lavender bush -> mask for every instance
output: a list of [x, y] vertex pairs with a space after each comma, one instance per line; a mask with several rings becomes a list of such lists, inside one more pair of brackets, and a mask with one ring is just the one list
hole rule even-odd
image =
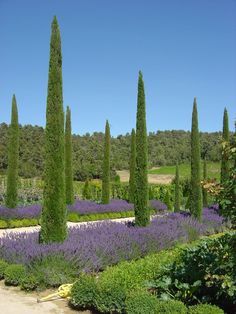
[[123, 260], [127, 260], [136, 259], [157, 251], [171, 247], [175, 244], [190, 241], [193, 233], [198, 236], [215, 232], [220, 231], [225, 227], [222, 219], [214, 210], [204, 209], [203, 214], [203, 220], [201, 223], [191, 217], [187, 217], [178, 213], [173, 213], [161, 218], [155, 218], [147, 228], [128, 228], [124, 223], [110, 222], [102, 222], [83, 225], [69, 229], [69, 235], [67, 240], [60, 244], [52, 244], [42, 245], [38, 244], [38, 232], [26, 233], [6, 233], [0, 240], [0, 257], [10, 263], [20, 263], [28, 265], [35, 261], [39, 261], [49, 256], [62, 256], [67, 260], [72, 262], [76, 265], [78, 272], [84, 271], [89, 272], [103, 270], [106, 266], [115, 264]]
[[[109, 204], [99, 204], [95, 202], [86, 200], [76, 200], [73, 205], [68, 206], [68, 212], [74, 212], [81, 215], [95, 214], [102, 213], [118, 212], [133, 211], [133, 204], [128, 203], [127, 201], [118, 199], [113, 199], [115, 200], [111, 200]], [[17, 218], [15, 219], [32, 218], [39, 218], [41, 214], [41, 204], [33, 204], [26, 206], [21, 206], [17, 208], [13, 209], [6, 208], [2, 206], [0, 209], [0, 219], [10, 219]], [[165, 204], [157, 200], [153, 200], [149, 202], [151, 208], [157, 211], [163, 211], [167, 209]]]

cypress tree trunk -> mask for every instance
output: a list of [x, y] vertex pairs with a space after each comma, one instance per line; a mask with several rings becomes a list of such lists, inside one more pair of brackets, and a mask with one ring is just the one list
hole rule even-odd
[[[202, 190], [203, 200], [203, 205], [204, 207], [208, 207], [208, 197], [207, 190], [203, 188]], [[206, 159], [204, 159], [203, 170], [203, 180], [205, 181], [207, 178], [207, 164]]]
[[110, 129], [108, 121], [106, 121], [105, 134], [104, 152], [103, 167], [102, 187], [102, 203], [104, 204], [108, 204], [110, 200]]
[[141, 71], [139, 72], [138, 89], [137, 107], [136, 130], [136, 159], [135, 182], [135, 193], [134, 204], [135, 218], [135, 222], [137, 226], [147, 226], [150, 221], [150, 214], [148, 206], [148, 178], [147, 171], [148, 163], [147, 140], [146, 118], [146, 114], [145, 95], [143, 77]]
[[129, 187], [129, 201], [130, 203], [134, 203], [135, 191], [135, 176], [136, 158], [136, 138], [135, 131], [136, 130], [132, 129], [131, 138], [131, 146], [130, 163], [130, 170]]
[[71, 112], [69, 107], [67, 106], [66, 116], [65, 135], [65, 186], [66, 204], [73, 204], [74, 200], [73, 185], [73, 181], [72, 160], [72, 146], [71, 125]]
[[6, 203], [7, 208], [14, 208], [17, 206], [18, 196], [17, 192], [18, 188], [18, 170], [19, 148], [19, 133], [18, 114], [17, 105], [15, 95], [13, 95], [12, 101], [12, 105], [11, 122], [8, 133], [9, 134], [8, 141], [8, 157], [7, 180]]
[[174, 211], [177, 212], [180, 210], [180, 194], [179, 177], [179, 167], [177, 162], [176, 167], [175, 184], [175, 196]]
[[[221, 183], [224, 183], [229, 177], [230, 165], [227, 153], [222, 152], [221, 167]], [[223, 135], [222, 133], [223, 140], [224, 142], [229, 143], [229, 130], [228, 117], [228, 113], [226, 108], [224, 109], [223, 124]]]
[[191, 196], [190, 211], [193, 216], [199, 220], [201, 220], [202, 210], [202, 190], [201, 186], [200, 163], [200, 144], [199, 137], [198, 122], [198, 118], [197, 105], [196, 98], [194, 98], [193, 110], [192, 114], [192, 118], [191, 141]]
[[66, 219], [67, 214], [65, 200], [65, 183], [64, 150], [65, 146], [64, 135], [64, 119], [63, 104], [62, 81], [62, 66], [61, 43], [59, 27], [56, 17], [54, 17], [51, 30], [50, 55], [49, 70], [47, 103], [45, 137], [45, 157], [44, 180], [44, 195], [41, 220], [41, 224], [40, 241], [44, 243], [55, 242], [61, 242], [67, 237], [67, 231]]

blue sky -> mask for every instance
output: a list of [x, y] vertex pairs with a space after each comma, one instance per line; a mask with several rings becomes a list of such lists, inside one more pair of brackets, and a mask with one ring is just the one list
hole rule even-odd
[[19, 112], [19, 119], [21, 124], [45, 125], [45, 117], [47, 89], [50, 30], [52, 18], [56, 14], [60, 26], [62, 39], [64, 106], [70, 105], [72, 112], [72, 132], [82, 134], [95, 131], [103, 131], [106, 118], [110, 122], [112, 135], [125, 134], [135, 126], [138, 70], [142, 70], [145, 83], [148, 131], [172, 129], [190, 129], [193, 98], [197, 96], [199, 116], [199, 126], [202, 131], [221, 131], [223, 110], [226, 105], [229, 113], [231, 131], [236, 117], [236, 0], [118, 0], [39, 0], [0, 0], [0, 122], [9, 122], [12, 93], [16, 94]]

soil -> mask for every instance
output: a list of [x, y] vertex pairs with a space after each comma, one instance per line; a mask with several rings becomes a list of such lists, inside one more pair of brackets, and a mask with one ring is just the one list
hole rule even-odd
[[[170, 175], [156, 174], [148, 174], [148, 179], [149, 183], [158, 184], [170, 184], [172, 181], [174, 177], [174, 175]], [[128, 182], [129, 180], [129, 171], [127, 170], [119, 170], [121, 171], [117, 171], [117, 173], [120, 177], [121, 182]], [[157, 169], [159, 168], [154, 168]]]

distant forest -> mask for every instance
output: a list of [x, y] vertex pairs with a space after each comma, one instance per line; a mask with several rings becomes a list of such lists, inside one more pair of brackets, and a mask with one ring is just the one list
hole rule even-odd
[[[173, 130], [171, 131], [164, 131], [150, 132], [148, 137], [149, 159], [149, 167], [175, 164], [178, 159], [178, 163], [186, 163], [190, 162], [190, 132], [179, 130]], [[82, 136], [78, 135], [73, 135], [73, 158], [74, 180], [84, 180], [87, 178], [100, 178], [102, 171], [103, 145], [104, 133], [95, 131], [92, 135], [88, 133]], [[44, 128], [37, 126], [26, 125], [20, 127], [20, 140], [19, 173], [21, 177], [41, 177], [43, 174], [44, 138]], [[116, 170], [129, 169], [130, 133], [125, 135], [120, 135], [111, 138], [111, 161], [112, 173], [114, 174]], [[205, 157], [210, 161], [220, 161], [220, 152], [221, 132], [208, 133], [204, 132], [201, 135], [201, 158]], [[0, 173], [5, 175], [7, 167], [7, 143], [8, 125], [4, 123], [0, 123]]]

